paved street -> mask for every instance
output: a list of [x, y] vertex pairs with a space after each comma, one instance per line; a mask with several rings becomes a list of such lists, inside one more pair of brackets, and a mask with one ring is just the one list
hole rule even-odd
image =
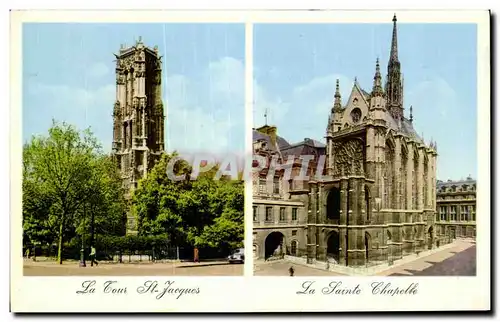
[[294, 269], [294, 276], [341, 276], [342, 274], [337, 273], [309, 267], [300, 265], [293, 264], [283, 260], [278, 261], [264, 262], [258, 262], [256, 265], [256, 269], [254, 272], [254, 276], [289, 276], [289, 269], [292, 265]]
[[476, 248], [475, 244], [465, 241], [456, 241], [454, 247], [433, 254], [416, 260], [412, 262], [398, 266], [380, 273], [376, 275], [383, 276], [476, 276]]
[[61, 265], [54, 262], [34, 262], [30, 260], [24, 260], [24, 275], [27, 276], [120, 276], [221, 276], [234, 276], [243, 275], [243, 269], [244, 265], [238, 264], [229, 264], [226, 262], [210, 262], [194, 263], [190, 262], [172, 263], [160, 263], [122, 264], [114, 264], [102, 263], [97, 267], [92, 267], [88, 266], [83, 268], [79, 267], [77, 261], [65, 262]]
[[[476, 248], [475, 244], [469, 241], [461, 240], [457, 240], [451, 247], [441, 250], [429, 255], [418, 258], [410, 262], [396, 266], [376, 274], [378, 276], [474, 276], [476, 273]], [[343, 274], [290, 263], [281, 259], [280, 261], [264, 262], [256, 262], [255, 276], [289, 276], [288, 268], [293, 265], [295, 271], [295, 276], [339, 276]]]

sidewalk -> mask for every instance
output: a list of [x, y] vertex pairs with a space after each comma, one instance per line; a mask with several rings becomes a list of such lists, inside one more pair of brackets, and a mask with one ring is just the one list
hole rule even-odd
[[[167, 261], [160, 261], [154, 262], [150, 261], [134, 262], [129, 262], [125, 261], [121, 263], [117, 262], [107, 261], [98, 261], [99, 267], [131, 267], [136, 266], [147, 267], [170, 266], [180, 267], [197, 266], [210, 266], [226, 264], [229, 262], [224, 260], [218, 259], [213, 260], [203, 260], [199, 262], [175, 260]], [[51, 267], [55, 266], [59, 267], [64, 266], [79, 266], [79, 260], [64, 260], [62, 264], [61, 264], [55, 259], [46, 258], [40, 261], [38, 257], [36, 261], [29, 259], [24, 258], [23, 265], [25, 267]], [[90, 260], [86, 259], [86, 265], [90, 267]]]
[[467, 240], [456, 240], [451, 244], [449, 244], [453, 246], [442, 250], [438, 252], [434, 252], [426, 256], [422, 256], [410, 262], [405, 262], [378, 273], [375, 275], [377, 276], [402, 275], [412, 276], [417, 272], [421, 272], [431, 267], [436, 264], [442, 263], [458, 254], [463, 252], [476, 245], [474, 243]]
[[337, 265], [331, 265], [328, 270], [325, 262], [317, 262], [313, 264], [307, 264], [304, 258], [299, 258], [286, 256], [284, 260], [269, 262], [257, 261], [254, 270], [256, 275], [285, 275], [280, 271], [285, 271], [288, 266], [293, 265], [297, 268], [302, 267], [303, 274], [296, 275], [333, 275], [369, 276], [408, 275], [409, 276], [428, 268], [436, 263], [440, 263], [471, 247], [475, 246], [475, 242], [468, 240], [455, 240], [454, 242], [443, 246], [422, 252], [418, 255], [414, 254], [409, 255], [394, 261], [392, 265], [385, 263], [369, 267], [348, 267]]

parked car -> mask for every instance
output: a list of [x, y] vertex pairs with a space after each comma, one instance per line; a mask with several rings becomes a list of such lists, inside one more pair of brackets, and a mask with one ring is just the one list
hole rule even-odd
[[229, 263], [239, 263], [243, 264], [245, 256], [244, 255], [244, 248], [240, 248], [235, 250], [228, 256], [228, 259]]

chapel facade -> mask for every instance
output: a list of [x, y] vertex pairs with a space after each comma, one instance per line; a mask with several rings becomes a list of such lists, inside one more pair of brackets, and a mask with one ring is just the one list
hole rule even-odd
[[[377, 58], [371, 91], [364, 91], [355, 79], [349, 98], [343, 102], [340, 92], [340, 85], [337, 79], [333, 105], [329, 114], [326, 130], [326, 145], [315, 144], [314, 164], [323, 168], [311, 170], [312, 179], [302, 183], [292, 177], [291, 182], [284, 182], [280, 199], [266, 200], [254, 191], [254, 250], [258, 259], [270, 258], [280, 254], [305, 258], [309, 264], [317, 261], [346, 266], [360, 266], [388, 262], [444, 244], [448, 241], [435, 234], [436, 192], [436, 169], [437, 147], [433, 141], [428, 144], [415, 132], [411, 105], [409, 117], [405, 112], [401, 61], [398, 57], [397, 32], [397, 20], [394, 15], [390, 56], [384, 85]], [[273, 218], [272, 214], [278, 214], [283, 220]], [[287, 149], [283, 143], [279, 150]]]

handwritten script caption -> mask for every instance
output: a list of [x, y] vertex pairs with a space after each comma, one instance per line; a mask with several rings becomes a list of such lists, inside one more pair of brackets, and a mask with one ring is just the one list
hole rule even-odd
[[155, 280], [146, 280], [143, 284], [131, 289], [115, 280], [109, 280], [99, 284], [94, 280], [87, 280], [82, 283], [80, 288], [75, 292], [78, 294], [97, 294], [95, 293], [118, 295], [126, 295], [131, 292], [143, 295], [151, 295], [158, 300], [169, 296], [178, 299], [186, 295], [196, 295], [200, 293], [200, 287], [181, 287], [174, 281], [169, 280], [164, 282], [160, 282]]
[[[306, 281], [301, 284], [300, 289], [295, 293], [299, 295], [313, 295], [317, 294], [328, 295], [359, 295], [365, 292], [365, 288], [360, 285], [362, 284], [352, 284], [348, 285], [340, 281], [334, 281], [324, 284], [320, 284], [315, 281]], [[418, 292], [418, 283], [413, 283], [402, 285], [394, 285], [389, 282], [371, 282], [366, 289], [373, 295], [387, 296], [408, 295], [416, 295]]]

